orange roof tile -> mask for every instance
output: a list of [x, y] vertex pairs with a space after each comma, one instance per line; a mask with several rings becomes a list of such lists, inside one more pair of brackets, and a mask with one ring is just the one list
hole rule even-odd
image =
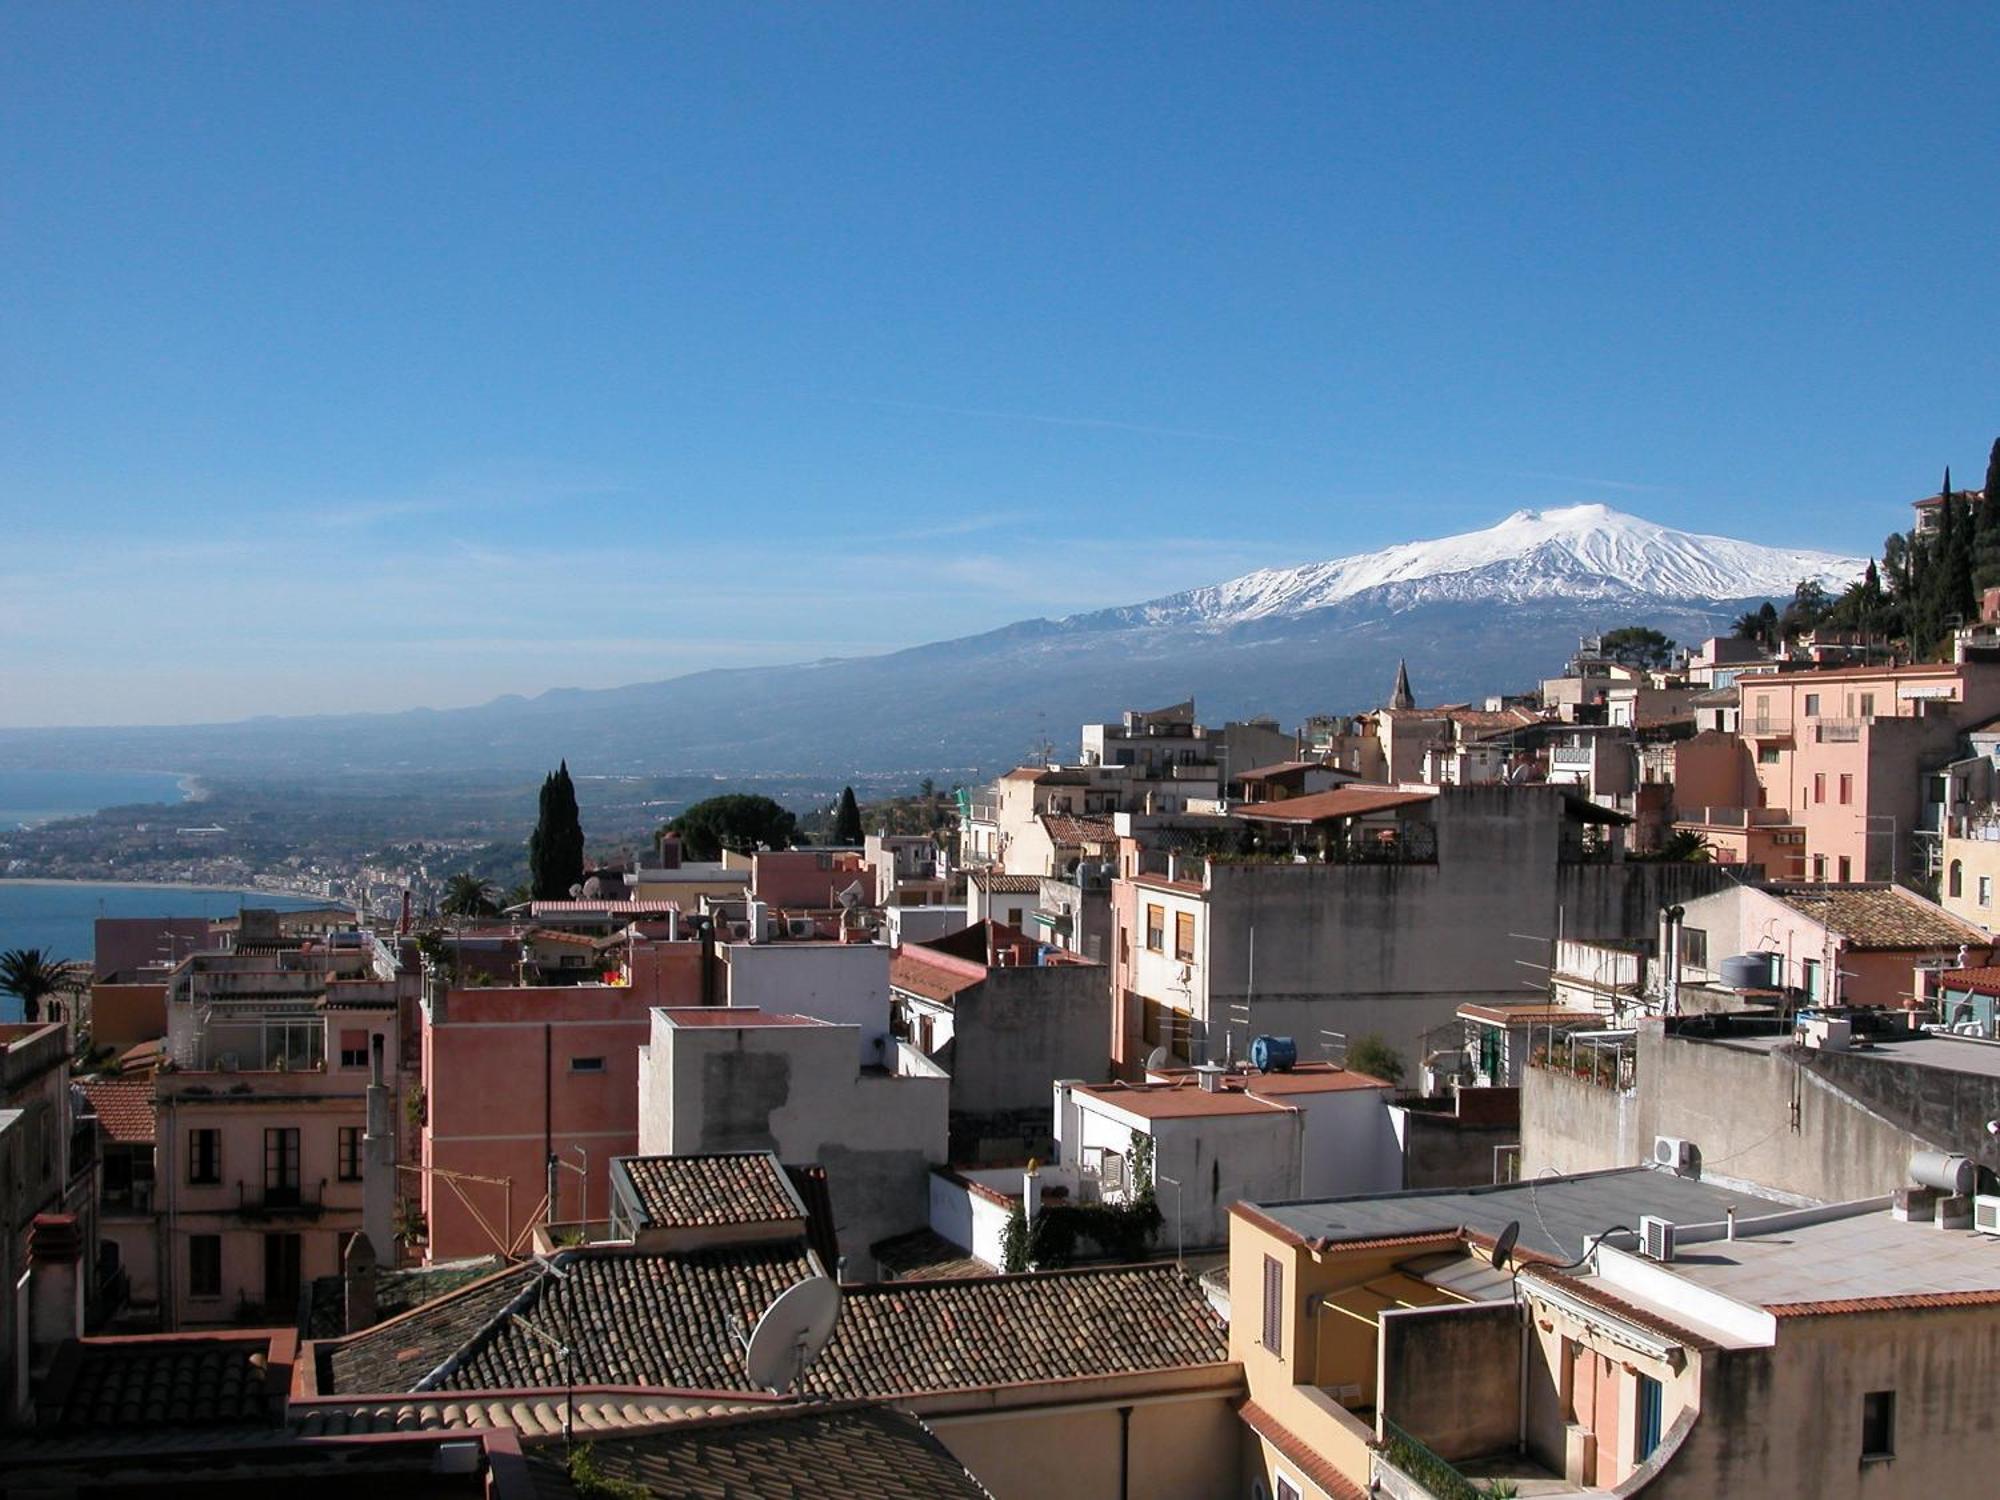
[[150, 1078], [83, 1079], [78, 1085], [89, 1100], [108, 1139], [117, 1144], [154, 1144], [156, 1137], [156, 1113], [153, 1087]]
[[1387, 785], [1354, 784], [1280, 801], [1252, 803], [1231, 809], [1234, 816], [1257, 821], [1303, 824], [1356, 816], [1431, 801], [1437, 794], [1436, 789], [1408, 790]]

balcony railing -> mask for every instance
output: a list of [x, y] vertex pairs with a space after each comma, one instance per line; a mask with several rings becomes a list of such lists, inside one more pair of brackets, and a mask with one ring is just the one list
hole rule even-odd
[[1817, 721], [1815, 727], [1816, 738], [1818, 743], [1854, 743], [1860, 740], [1863, 720], [1858, 718], [1825, 718]]
[[292, 1218], [317, 1219], [325, 1210], [323, 1195], [326, 1184], [323, 1180], [308, 1190], [294, 1184], [268, 1185], [255, 1192], [246, 1184], [239, 1181], [239, 1214], [247, 1218]]
[[1488, 1500], [1489, 1492], [1472, 1482], [1451, 1463], [1387, 1417], [1381, 1417], [1382, 1441], [1374, 1462], [1391, 1470], [1381, 1485], [1382, 1492], [1402, 1497], [1427, 1496], [1439, 1500]]

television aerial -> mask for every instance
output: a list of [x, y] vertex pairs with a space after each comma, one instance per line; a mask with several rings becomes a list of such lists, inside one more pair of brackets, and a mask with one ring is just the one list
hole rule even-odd
[[745, 1344], [745, 1367], [753, 1385], [780, 1395], [788, 1393], [823, 1350], [834, 1329], [841, 1307], [840, 1289], [834, 1281], [823, 1275], [802, 1280], [786, 1290], [766, 1309]]

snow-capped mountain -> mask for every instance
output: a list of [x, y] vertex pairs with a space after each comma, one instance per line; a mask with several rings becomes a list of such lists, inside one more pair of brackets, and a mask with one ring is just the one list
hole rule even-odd
[[1672, 529], [1595, 503], [1544, 510], [1519, 510], [1491, 528], [1293, 568], [1264, 570], [1127, 608], [1076, 618], [1093, 621], [1112, 613], [1132, 624], [1193, 624], [1210, 629], [1309, 613], [1374, 595], [1390, 609], [1406, 609], [1433, 603], [1486, 601], [1512, 603], [1555, 599], [1608, 601], [1637, 595], [1660, 600], [1712, 600], [1789, 596], [1801, 580], [1813, 579], [1835, 593], [1861, 575], [1867, 560], [1805, 550], [1777, 548]]
[[756, 669], [714, 670], [611, 690], [557, 690], [456, 711], [265, 720], [177, 729], [0, 731], [0, 765], [103, 763], [252, 775], [399, 768], [414, 772], [539, 774], [562, 757], [587, 773], [705, 771], [728, 777], [780, 771], [835, 776], [889, 770], [966, 779], [1016, 763], [1043, 734], [1073, 755], [1077, 725], [1194, 696], [1206, 722], [1268, 713], [1289, 726], [1312, 714], [1363, 711], [1387, 699], [1398, 658], [1407, 658], [1419, 702], [1434, 704], [1523, 689], [1559, 672], [1582, 636], [1626, 625], [1654, 626], [1686, 645], [1728, 630], [1735, 615], [1765, 599], [1786, 600], [1803, 578], [1837, 591], [1865, 570], [1865, 560], [1681, 532], [1598, 505], [1518, 512], [1488, 529], [1301, 567], [1266, 571], [1144, 603], [1055, 619], [1029, 619], [985, 633], [870, 657]]

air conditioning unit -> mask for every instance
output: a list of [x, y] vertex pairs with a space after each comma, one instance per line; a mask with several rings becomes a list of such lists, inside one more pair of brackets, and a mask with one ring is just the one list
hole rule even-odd
[[792, 918], [789, 922], [789, 932], [792, 938], [811, 938], [815, 930], [813, 921], [807, 918]]
[[2000, 1237], [2000, 1196], [1986, 1195], [1975, 1195], [1973, 1205], [1973, 1227], [1977, 1232]]
[[1673, 1222], [1657, 1216], [1647, 1215], [1640, 1217], [1639, 1228], [1641, 1253], [1648, 1259], [1669, 1264], [1675, 1259], [1676, 1227]]
[[1694, 1142], [1677, 1137], [1660, 1136], [1655, 1139], [1653, 1151], [1653, 1165], [1675, 1172], [1679, 1176], [1698, 1178], [1701, 1172], [1701, 1152]]
[[216, 1070], [222, 1072], [232, 1072], [237, 1071], [239, 1063], [238, 1053], [232, 1052], [226, 1052], [219, 1055], [216, 1061]]

